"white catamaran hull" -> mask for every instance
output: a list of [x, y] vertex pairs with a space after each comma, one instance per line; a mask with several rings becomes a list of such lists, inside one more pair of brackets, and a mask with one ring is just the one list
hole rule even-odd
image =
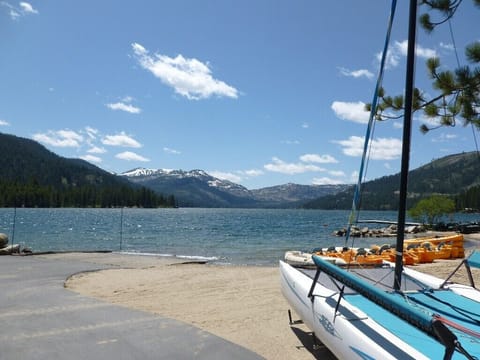
[[308, 296], [313, 280], [297, 269], [280, 260], [281, 285], [282, 293], [298, 315], [315, 335], [334, 355], [340, 359], [429, 359], [429, 357], [419, 352], [401, 339], [370, 318], [363, 312], [343, 299], [336, 310], [339, 292], [331, 290], [317, 283], [313, 294], [315, 299], [313, 303]]

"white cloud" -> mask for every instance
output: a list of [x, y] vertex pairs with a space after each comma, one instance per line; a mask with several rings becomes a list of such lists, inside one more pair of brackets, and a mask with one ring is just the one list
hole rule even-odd
[[38, 133], [33, 135], [33, 139], [39, 142], [53, 146], [58, 147], [79, 147], [83, 141], [83, 136], [76, 132], [71, 130], [65, 130], [51, 131], [51, 130], [46, 133]]
[[305, 154], [300, 157], [301, 162], [314, 163], [338, 163], [338, 162], [335, 158], [330, 155], [326, 154], [327, 155], [309, 154]]
[[[433, 49], [426, 48], [421, 46], [422, 45], [417, 44], [416, 47], [415, 52], [418, 57], [427, 58], [433, 57], [437, 55], [437, 52]], [[396, 51], [403, 56], [407, 56], [408, 44], [408, 40], [405, 40], [401, 42], [395, 40], [394, 47], [395, 51]]]
[[322, 177], [320, 178], [315, 178], [312, 180], [312, 184], [315, 185], [335, 185], [344, 184], [345, 182], [339, 179], [334, 179], [326, 177]]
[[341, 74], [345, 76], [357, 78], [364, 77], [371, 79], [374, 77], [374, 74], [368, 70], [364, 69], [355, 70], [351, 70], [341, 67], [340, 66], [339, 70]]
[[119, 110], [134, 114], [137, 114], [141, 112], [141, 109], [130, 104], [123, 102], [119, 102], [115, 103], [112, 103], [106, 104], [107, 107], [113, 110]]
[[128, 151], [120, 153], [114, 156], [116, 157], [116, 158], [127, 161], [132, 161], [149, 162], [150, 160], [138, 154], [137, 154], [133, 152]]
[[34, 9], [32, 5], [30, 3], [26, 2], [21, 2], [19, 3], [19, 7], [16, 7], [5, 1], [0, 1], [0, 5], [8, 9], [8, 12], [12, 20], [18, 20], [20, 17], [25, 16], [31, 14], [38, 14], [38, 10]]
[[351, 173], [350, 178], [351, 183], [357, 183], [358, 181], [359, 173], [360, 172], [356, 170]]
[[431, 140], [433, 142], [439, 143], [444, 142], [448, 142], [457, 138], [458, 138], [458, 135], [454, 134], [441, 133], [440, 135], [436, 137]]
[[90, 138], [92, 140], [96, 139], [97, 136], [99, 132], [98, 130], [89, 126], [86, 126], [85, 129], [85, 131], [89, 139]]
[[311, 126], [306, 122], [303, 122], [301, 127], [305, 129], [307, 129]]
[[122, 131], [120, 134], [114, 135], [107, 135], [102, 139], [102, 143], [105, 145], [116, 146], [126, 147], [139, 148], [143, 146], [137, 141], [130, 136], [126, 134]]
[[403, 127], [403, 123], [398, 121], [394, 121], [393, 124], [393, 128], [396, 129], [402, 129]]
[[[385, 62], [385, 69], [389, 69], [397, 67], [400, 61], [400, 54], [396, 51], [394, 47], [390, 46], [387, 55]], [[382, 52], [380, 52], [375, 55], [376, 61], [377, 59], [378, 64], [380, 64], [382, 56]]]
[[0, 118], [0, 126], [8, 126], [10, 125], [9, 122], [8, 122], [4, 120], [1, 120]]
[[430, 127], [437, 127], [440, 125], [440, 121], [441, 121], [440, 117], [434, 117], [426, 116], [426, 115], [422, 113], [415, 117], [415, 120], [417, 120], [422, 124], [424, 124]]
[[166, 85], [172, 87], [176, 93], [193, 100], [205, 99], [212, 96], [238, 98], [238, 90], [222, 81], [213, 78], [208, 63], [204, 63], [194, 58], [185, 58], [181, 55], [178, 55], [174, 58], [160, 54], [150, 55], [148, 51], [141, 45], [133, 42], [132, 47], [135, 56], [140, 66], [149, 71]]
[[242, 181], [242, 177], [236, 174], [228, 172], [214, 171], [209, 172], [209, 174], [212, 175], [212, 176], [222, 180], [227, 180], [236, 183], [238, 183]]
[[103, 160], [99, 157], [91, 155], [83, 155], [85, 156], [81, 156], [80, 158], [86, 161], [94, 163], [101, 163], [102, 161]]
[[163, 150], [165, 153], [177, 155], [182, 153], [181, 152], [177, 150], [166, 147], [164, 147]]
[[342, 119], [364, 124], [368, 123], [369, 116], [369, 112], [365, 111], [365, 103], [360, 101], [356, 102], [348, 102], [334, 101], [331, 106], [331, 107], [334, 112], [336, 116]]
[[92, 147], [86, 151], [89, 153], [92, 154], [102, 154], [107, 152], [107, 150], [105, 148], [92, 145]]
[[250, 169], [252, 170], [248, 170], [244, 171], [245, 174], [250, 177], [255, 177], [263, 175], [265, 173], [261, 170], [255, 169]]
[[[400, 59], [401, 56], [405, 57], [407, 55], [408, 43], [408, 39], [403, 41], [395, 41], [393, 45], [389, 47], [386, 60], [386, 68], [388, 69], [396, 67], [399, 65]], [[424, 58], [429, 58], [437, 56], [437, 52], [433, 49], [423, 47], [417, 43], [416, 48], [416, 56]], [[376, 59], [379, 63], [381, 60], [382, 53], [380, 52], [376, 54]]]
[[295, 174], [309, 172], [318, 172], [326, 170], [315, 165], [302, 163], [287, 163], [277, 157], [273, 157], [271, 163], [264, 165], [264, 168], [269, 171], [282, 173], [287, 174]]
[[454, 51], [455, 49], [453, 44], [451, 43], [446, 43], [440, 42], [440, 47], [445, 50], [450, 51]]
[[33, 8], [31, 4], [26, 2], [20, 2], [19, 4], [23, 12], [27, 13], [38, 14], [38, 12], [37, 10]]
[[332, 170], [333, 171], [328, 171], [328, 175], [329, 174], [336, 177], [345, 177], [346, 175], [343, 171], [339, 170], [340, 171], [336, 171]]
[[[401, 154], [401, 150], [402, 144], [400, 139], [394, 138], [380, 138], [371, 140], [371, 146], [370, 159], [375, 160], [388, 160], [397, 159]], [[359, 157], [363, 155], [364, 137], [355, 136], [351, 136], [346, 140], [332, 141], [343, 147], [342, 151], [346, 156]]]

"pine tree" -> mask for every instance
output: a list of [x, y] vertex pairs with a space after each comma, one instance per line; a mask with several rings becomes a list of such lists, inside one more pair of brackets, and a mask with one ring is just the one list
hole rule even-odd
[[[430, 97], [417, 87], [414, 91], [413, 111], [423, 111], [424, 115], [430, 118], [438, 119], [438, 125], [433, 128], [423, 124], [420, 129], [423, 133], [442, 126], [455, 126], [458, 119], [462, 120], [464, 125], [472, 124], [480, 130], [480, 115], [479, 111], [480, 101], [480, 41], [477, 40], [465, 48], [465, 55], [469, 65], [460, 66], [453, 70], [444, 70], [439, 57], [429, 58], [426, 63], [428, 75], [432, 81], [432, 88], [438, 92], [435, 96]], [[419, 19], [422, 26], [427, 32], [431, 32], [452, 18], [463, 1], [455, 0], [422, 0], [418, 3], [426, 10]], [[381, 100], [376, 110], [376, 120], [383, 120], [403, 117], [404, 105], [403, 95], [393, 97], [386, 95], [385, 89], [381, 89], [379, 95]], [[476, 6], [480, 6], [480, 0], [472, 0]], [[366, 104], [366, 110], [370, 112], [371, 104]], [[402, 114], [392, 116], [391, 111]], [[433, 21], [433, 17], [439, 18]]]

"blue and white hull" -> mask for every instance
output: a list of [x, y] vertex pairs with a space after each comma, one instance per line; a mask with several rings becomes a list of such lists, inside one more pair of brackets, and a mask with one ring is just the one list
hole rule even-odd
[[[442, 359], [446, 348], [434, 338], [359, 294], [347, 289], [339, 303], [340, 290], [328, 276], [321, 277], [315, 287], [311, 297], [308, 296], [313, 282], [313, 272], [296, 268], [280, 260], [281, 286], [283, 294], [295, 312], [315, 335], [334, 355], [340, 359]], [[469, 344], [469, 350], [472, 355], [480, 356], [480, 339], [465, 334], [463, 338], [459, 337], [459, 341]], [[455, 353], [452, 359], [466, 359], [463, 355]], [[477, 309], [477, 314], [472, 315], [480, 321], [480, 315]]]

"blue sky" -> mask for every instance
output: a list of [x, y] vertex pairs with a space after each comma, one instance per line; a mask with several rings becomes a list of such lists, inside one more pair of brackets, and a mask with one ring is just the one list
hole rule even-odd
[[[60, 156], [82, 158], [108, 171], [119, 173], [138, 167], [192, 170], [202, 169], [217, 177], [229, 179], [251, 189], [288, 183], [311, 184], [354, 183], [358, 169], [368, 113], [363, 111], [363, 103], [371, 102], [378, 69], [378, 57], [383, 46], [390, 6], [387, 0], [352, 1], [279, 0], [239, 1], [226, 0], [126, 1], [0, 1], [0, 132], [35, 139]], [[411, 162], [412, 169], [444, 155], [476, 149], [471, 127], [444, 128], [422, 136], [418, 129], [424, 120], [420, 114], [415, 116]], [[377, 123], [373, 150], [367, 176], [371, 179], [399, 172], [402, 125], [398, 120]], [[433, 97], [435, 93], [425, 76], [425, 57], [436, 53], [444, 65], [456, 65], [448, 24], [429, 35], [419, 29], [416, 70], [417, 85]], [[407, 28], [407, 2], [399, 0], [384, 85], [393, 96], [403, 92]], [[451, 24], [460, 60], [464, 63], [464, 46], [480, 39], [479, 10], [466, 0]]]

